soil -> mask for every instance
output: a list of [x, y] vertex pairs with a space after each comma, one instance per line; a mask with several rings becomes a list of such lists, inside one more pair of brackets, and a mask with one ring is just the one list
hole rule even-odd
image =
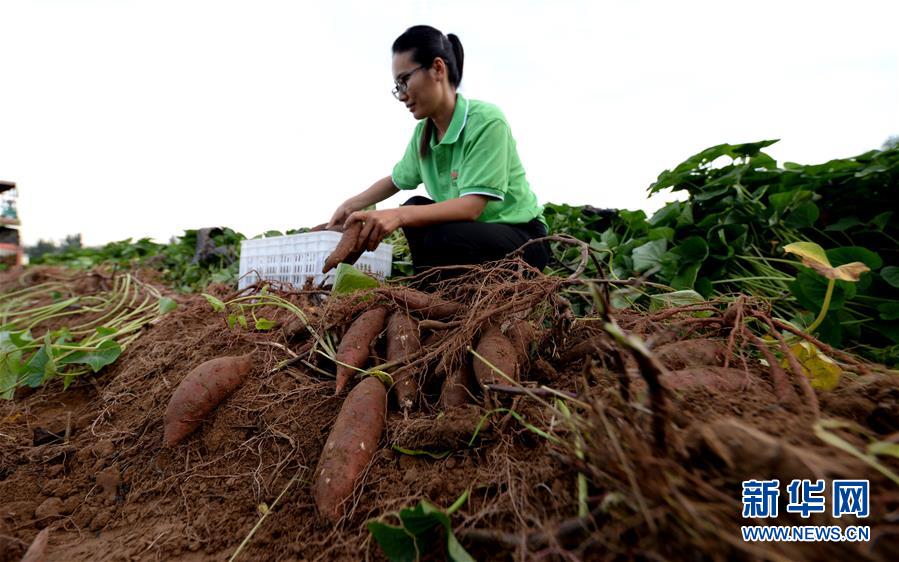
[[[656, 319], [650, 314], [619, 314], [620, 327], [652, 341], [672, 340], [654, 349], [663, 367], [664, 410], [654, 403], [642, 373], [625, 349], [623, 372], [616, 371], [612, 340], [604, 336], [599, 322], [561, 320], [556, 307], [535, 305], [531, 320], [547, 330], [532, 346], [531, 368], [521, 376], [525, 388], [536, 392], [544, 385], [579, 398], [569, 406], [576, 422], [567, 424], [548, 395], [490, 393], [478, 403], [441, 412], [433, 393], [415, 413], [388, 412], [386, 435], [337, 526], [318, 515], [311, 492], [312, 472], [345, 396], [334, 396], [334, 377], [300, 364], [279, 370], [274, 368], [308, 340], [307, 334], [287, 327], [292, 317], [269, 310], [280, 328], [267, 332], [227, 327], [224, 313], [214, 313], [205, 298], [179, 296], [179, 307], [151, 326], [115, 362], [95, 376], [80, 378], [65, 391], [56, 379], [0, 405], [0, 562], [20, 560], [41, 529], [49, 529], [46, 561], [227, 560], [256, 527], [238, 560], [386, 560], [364, 523], [417, 504], [422, 498], [444, 509], [467, 492], [469, 500], [451, 517], [457, 538], [476, 560], [610, 560], [899, 559], [899, 485], [868, 463], [819, 439], [818, 418], [846, 422], [824, 430], [863, 452], [870, 442], [899, 440], [899, 378], [890, 373], [846, 374], [836, 391], [817, 393], [821, 411], [778, 403], [769, 371], [745, 345], [728, 346], [732, 329], [685, 312]], [[744, 543], [740, 540], [742, 480], [769, 478], [866, 478], [871, 480], [871, 516], [863, 521], [783, 517], [775, 524], [870, 524], [873, 540], [865, 543]], [[257, 358], [247, 382], [217, 408], [196, 432], [172, 449], [163, 447], [163, 413], [174, 388], [193, 367], [215, 357], [253, 352]], [[333, 310], [316, 308], [306, 297], [292, 296], [321, 327], [337, 326]], [[588, 478], [587, 519], [578, 519], [578, 473]], [[650, 422], [664, 411], [665, 447], [655, 441]], [[421, 553], [424, 560], [444, 560], [445, 547], [438, 542]], [[522, 294], [539, 296], [538, 280], [520, 280]], [[0, 278], [3, 291], [20, 284], [21, 271]], [[899, 472], [899, 458], [877, 457], [886, 471]], [[464, 338], [461, 329], [447, 331], [443, 341]], [[333, 364], [312, 360], [317, 368], [333, 374]], [[39, 271], [24, 282], [35, 283], [48, 273]], [[78, 291], [94, 290], [92, 282], [82, 280]], [[550, 292], [533, 302], [551, 303]]]

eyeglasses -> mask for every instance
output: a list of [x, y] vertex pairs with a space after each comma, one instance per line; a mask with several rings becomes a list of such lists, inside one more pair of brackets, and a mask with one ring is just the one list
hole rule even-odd
[[395, 86], [392, 91], [393, 96], [398, 99], [403, 94], [407, 91], [408, 85], [408, 81], [415, 72], [426, 67], [420, 65], [416, 68], [402, 75], [395, 80]]

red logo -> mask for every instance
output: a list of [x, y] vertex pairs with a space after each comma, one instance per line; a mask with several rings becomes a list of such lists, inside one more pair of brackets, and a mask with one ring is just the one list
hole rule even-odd
[[458, 179], [458, 171], [456, 170], [452, 170], [451, 173], [451, 179], [454, 180]]

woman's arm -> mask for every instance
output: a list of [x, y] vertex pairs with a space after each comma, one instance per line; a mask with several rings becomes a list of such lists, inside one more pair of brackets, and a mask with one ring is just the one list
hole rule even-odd
[[327, 228], [344, 223], [351, 213], [382, 201], [397, 193], [399, 190], [394, 184], [390, 175], [376, 181], [376, 182], [366, 190], [348, 199], [338, 207], [328, 224]]
[[489, 199], [485, 196], [472, 194], [429, 205], [412, 205], [391, 209], [372, 211], [360, 211], [350, 214], [345, 223], [345, 227], [356, 221], [363, 221], [364, 225], [360, 235], [366, 242], [367, 250], [374, 251], [383, 238], [400, 227], [419, 227], [434, 224], [458, 221], [474, 221], [481, 215]]
[[441, 223], [459, 221], [474, 221], [481, 215], [488, 201], [487, 196], [477, 195], [468, 195], [428, 205], [412, 205], [400, 208], [401, 214], [401, 222], [399, 226], [418, 227]]

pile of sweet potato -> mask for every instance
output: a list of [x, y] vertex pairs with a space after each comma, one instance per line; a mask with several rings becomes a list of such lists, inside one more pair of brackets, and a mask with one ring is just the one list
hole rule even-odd
[[[319, 512], [334, 522], [343, 515], [342, 506], [351, 495], [357, 481], [373, 455], [384, 430], [389, 393], [393, 394], [398, 408], [407, 413], [419, 403], [421, 373], [413, 369], [413, 360], [418, 357], [424, 346], [418, 319], [445, 318], [460, 311], [462, 306], [412, 289], [393, 289], [391, 295], [394, 306], [377, 302], [355, 317], [337, 348], [337, 379], [335, 391], [338, 395], [352, 384], [355, 375], [375, 362], [372, 352], [379, 337], [384, 333], [387, 362], [391, 365], [392, 385], [388, 390], [375, 376], [366, 376], [349, 392], [327, 441], [316, 470], [314, 495]], [[506, 383], [504, 375], [517, 381], [528, 366], [529, 347], [536, 337], [534, 326], [523, 320], [512, 320], [501, 324], [491, 324], [483, 330], [475, 349], [480, 357], [472, 360], [473, 370], [465, 360], [454, 372], [444, 373], [438, 407], [447, 410], [471, 402], [474, 395], [473, 382], [479, 386]]]
[[[427, 379], [423, 361], [417, 361], [428, 346], [422, 340], [421, 321], [445, 320], [463, 311], [463, 305], [409, 288], [390, 288], [388, 298], [375, 298], [369, 306], [352, 318], [336, 350], [336, 373], [335, 396], [349, 390], [325, 445], [315, 472], [314, 496], [319, 512], [334, 522], [343, 515], [343, 507], [378, 447], [384, 431], [389, 403], [407, 414], [423, 403], [420, 382]], [[484, 325], [479, 335], [473, 358], [464, 361], [450, 372], [442, 371], [441, 388], [438, 407], [445, 411], [472, 402], [477, 389], [486, 385], [507, 383], [506, 377], [517, 381], [528, 367], [530, 345], [537, 338], [533, 326], [522, 319]], [[164, 419], [164, 445], [172, 448], [195, 431], [212, 412], [245, 381], [253, 367], [253, 354], [219, 357], [197, 366], [181, 381], [169, 400]], [[388, 388], [382, 380], [364, 371], [383, 359], [385, 355], [392, 381]], [[440, 342], [444, 332], [433, 331], [430, 343]]]

